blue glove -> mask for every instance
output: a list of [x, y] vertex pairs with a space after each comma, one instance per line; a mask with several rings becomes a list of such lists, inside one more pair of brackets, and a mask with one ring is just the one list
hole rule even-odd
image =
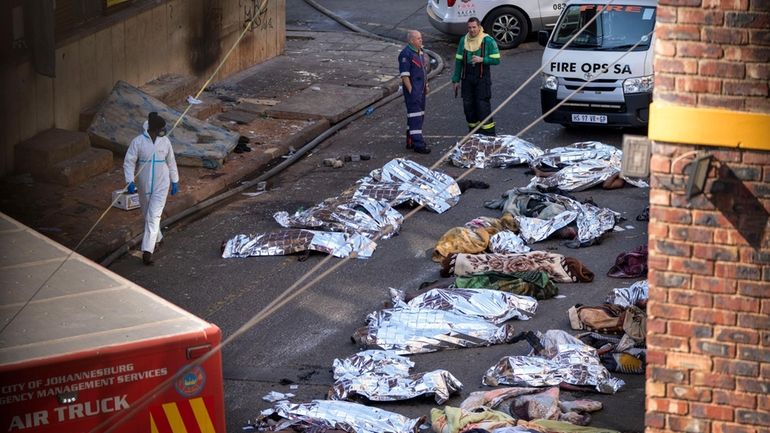
[[133, 194], [136, 193], [136, 187], [134, 182], [130, 182], [127, 187], [127, 191], [129, 194]]
[[178, 183], [176, 182], [172, 182], [171, 187], [171, 194], [172, 196], [176, 194], [178, 191]]

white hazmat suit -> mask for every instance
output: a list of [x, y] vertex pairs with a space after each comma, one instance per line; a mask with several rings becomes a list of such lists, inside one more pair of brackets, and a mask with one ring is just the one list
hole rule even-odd
[[[163, 240], [160, 228], [161, 215], [168, 195], [170, 182], [179, 183], [178, 171], [171, 142], [167, 137], [156, 137], [155, 143], [153, 143], [147, 130], [147, 122], [145, 122], [143, 133], [132, 140], [125, 157], [123, 166], [126, 183], [135, 182], [145, 223], [142, 245], [142, 251], [153, 253], [157, 242]], [[136, 172], [136, 181], [134, 178]]]

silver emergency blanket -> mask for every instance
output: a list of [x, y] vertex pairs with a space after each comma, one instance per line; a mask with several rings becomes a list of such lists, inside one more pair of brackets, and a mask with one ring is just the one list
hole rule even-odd
[[495, 167], [504, 168], [522, 164], [528, 164], [535, 158], [543, 154], [543, 150], [531, 143], [515, 136], [503, 135], [491, 137], [480, 134], [474, 134], [465, 142], [454, 148], [450, 161], [455, 166], [467, 168], [480, 168]]
[[222, 258], [228, 258], [258, 256], [267, 256], [286, 255], [310, 250], [322, 252], [341, 258], [351, 256], [364, 259], [371, 257], [377, 245], [376, 243], [363, 235], [331, 232], [326, 232], [298, 229], [286, 229], [271, 232], [253, 235], [240, 234], [227, 241], [223, 249]]
[[354, 335], [354, 340], [363, 345], [394, 351], [399, 354], [410, 354], [434, 352], [439, 350], [486, 346], [509, 342], [513, 337], [514, 327], [509, 324], [498, 326], [480, 318], [462, 315], [449, 311], [404, 308], [400, 309], [387, 309], [374, 312], [367, 317], [367, 326]]
[[586, 160], [603, 160], [608, 161], [620, 151], [621, 156], [623, 152], [613, 146], [607, 145], [597, 141], [588, 141], [584, 142], [578, 142], [567, 146], [557, 147], [547, 150], [542, 154], [534, 158], [530, 164], [531, 167], [543, 167], [560, 168], [566, 166], [573, 165]]
[[[550, 150], [534, 159], [530, 165], [534, 167], [542, 167], [561, 168], [548, 176], [534, 176], [527, 188], [556, 188], [566, 191], [581, 191], [602, 183], [611, 177], [621, 172], [622, 150], [599, 142], [592, 141], [576, 143], [565, 147], [558, 147]], [[643, 180], [620, 176], [627, 182], [638, 187], [648, 187], [649, 185]]]
[[563, 382], [580, 386], [592, 386], [600, 393], [614, 394], [624, 386], [626, 382], [612, 376], [602, 364], [596, 350], [564, 331], [558, 330], [549, 330], [543, 335], [538, 335], [543, 349], [536, 353], [533, 351], [529, 356], [511, 356], [503, 358], [485, 373], [482, 383], [489, 386], [509, 385], [514, 386], [556, 386]]
[[648, 280], [643, 280], [637, 282], [626, 288], [615, 288], [607, 297], [606, 303], [619, 305], [623, 307], [629, 307], [633, 305], [642, 304], [648, 300], [649, 294]]
[[365, 350], [345, 358], [333, 360], [333, 378], [337, 380], [347, 377], [354, 377], [363, 374], [372, 374], [396, 376], [407, 376], [415, 364], [409, 358], [399, 355], [394, 352], [383, 350]]
[[384, 200], [394, 207], [411, 200], [438, 213], [442, 213], [458, 203], [461, 192], [459, 187], [455, 180], [447, 174], [432, 170], [413, 161], [396, 157], [380, 169], [373, 170], [370, 175], [360, 180], [351, 194], [354, 198], [367, 197], [377, 200]]
[[529, 244], [543, 240], [558, 230], [566, 226], [574, 221], [577, 226], [577, 240], [582, 243], [590, 241], [600, 237], [603, 233], [612, 230], [620, 216], [620, 214], [608, 208], [601, 208], [592, 204], [579, 202], [566, 196], [554, 193], [544, 193], [525, 188], [514, 188], [503, 194], [504, 199], [485, 202], [487, 208], [500, 209], [513, 215], [519, 225], [519, 235]]
[[509, 231], [501, 231], [491, 236], [490, 239], [488, 248], [491, 253], [504, 254], [517, 254], [530, 252], [531, 248], [527, 246], [522, 238], [516, 233]]
[[306, 210], [296, 212], [292, 215], [284, 211], [277, 212], [272, 216], [280, 225], [287, 228], [303, 228], [335, 232], [358, 233], [372, 239], [381, 233], [383, 240], [397, 234], [404, 217], [386, 202], [366, 197], [336, 197], [325, 200], [321, 203]]
[[335, 382], [328, 393], [328, 398], [334, 400], [347, 400], [359, 395], [373, 401], [390, 401], [405, 400], [425, 395], [433, 394], [437, 404], [441, 404], [448, 400], [451, 395], [458, 392], [462, 389], [462, 383], [445, 370], [438, 370], [410, 375], [409, 370], [415, 365], [407, 358], [396, 354], [392, 352], [368, 350], [356, 354], [344, 359], [334, 359], [334, 372]]
[[393, 302], [396, 307], [417, 309], [450, 311], [461, 315], [477, 317], [498, 325], [512, 319], [527, 320], [535, 314], [539, 303], [534, 298], [495, 290], [471, 288], [451, 288], [447, 289], [437, 288], [432, 289], [413, 298], [407, 302], [404, 302], [404, 293], [394, 289], [390, 289]]
[[416, 433], [424, 419], [414, 419], [380, 409], [356, 403], [342, 401], [314, 400], [308, 403], [294, 404], [287, 402], [278, 402], [271, 411], [286, 420], [274, 426], [274, 430], [279, 430], [287, 428], [293, 425], [300, 425], [312, 428], [319, 428], [338, 429], [353, 433]]

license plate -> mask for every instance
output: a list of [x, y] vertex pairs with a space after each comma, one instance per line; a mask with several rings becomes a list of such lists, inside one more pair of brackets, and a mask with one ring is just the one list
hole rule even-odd
[[577, 114], [572, 114], [572, 121], [578, 123], [592, 123], [607, 124], [607, 115]]

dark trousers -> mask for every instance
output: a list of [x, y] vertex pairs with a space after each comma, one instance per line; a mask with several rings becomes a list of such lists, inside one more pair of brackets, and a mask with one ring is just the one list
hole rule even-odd
[[[465, 71], [465, 75], [461, 83], [461, 91], [464, 111], [469, 130], [474, 128], [491, 113], [491, 79], [490, 68], [487, 66], [483, 66], [483, 73], [480, 72], [481, 66], [467, 64]], [[493, 119], [489, 118], [481, 127], [477, 132], [488, 135], [495, 135], [495, 125]]]
[[426, 99], [424, 89], [413, 87], [411, 95], [404, 88], [404, 93], [407, 115], [407, 147], [412, 148], [421, 149], [426, 147], [422, 133], [422, 128], [424, 119]]

